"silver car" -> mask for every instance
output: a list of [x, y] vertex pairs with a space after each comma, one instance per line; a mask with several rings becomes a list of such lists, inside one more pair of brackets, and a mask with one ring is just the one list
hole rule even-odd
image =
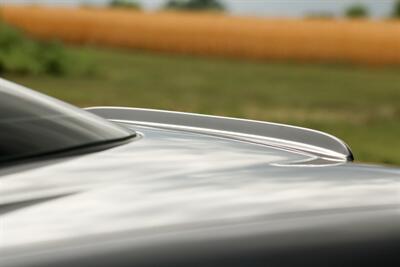
[[395, 168], [372, 166], [352, 163], [353, 155], [346, 144], [331, 135], [313, 130], [279, 124], [239, 119], [176, 112], [118, 107], [98, 107], [82, 110], [7, 81], [0, 80], [0, 267], [45, 266], [205, 266], [400, 266], [400, 170]]

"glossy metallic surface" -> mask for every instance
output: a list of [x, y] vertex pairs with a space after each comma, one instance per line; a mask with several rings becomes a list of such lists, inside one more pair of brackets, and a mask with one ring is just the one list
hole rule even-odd
[[[334, 162], [316, 166], [309, 160], [318, 160], [314, 155], [204, 134], [198, 134], [125, 124], [141, 135], [128, 144], [98, 153], [45, 163], [27, 168], [2, 169], [0, 181], [0, 217], [2, 228], [0, 247], [3, 262], [16, 263], [22, 254], [50, 251], [57, 246], [64, 247], [61, 243], [84, 239], [84, 243], [95, 245], [97, 253], [102, 250], [97, 247], [111, 239], [120, 242], [128, 238], [129, 246], [146, 244], [155, 238], [170, 242], [178, 240], [220, 240], [237, 236], [246, 237], [271, 233], [312, 230], [314, 239], [324, 243], [331, 238], [337, 238], [345, 242], [360, 240], [386, 235], [395, 236], [400, 234], [400, 169], [395, 169]], [[323, 240], [317, 231], [327, 234]], [[345, 231], [355, 228], [350, 234]], [[299, 166], [297, 162], [308, 162]]]
[[181, 129], [198, 133], [203, 133], [212, 134], [216, 136], [227, 137], [245, 141], [306, 152], [313, 154], [323, 159], [338, 161], [353, 161], [353, 156], [347, 145], [341, 140], [333, 136], [326, 133], [310, 129], [287, 125], [267, 122], [215, 116], [178, 112], [158, 110], [134, 108], [114, 107], [93, 107], [86, 109], [95, 114], [110, 120], [121, 122], [128, 122], [146, 126], [152, 126], [169, 129]]

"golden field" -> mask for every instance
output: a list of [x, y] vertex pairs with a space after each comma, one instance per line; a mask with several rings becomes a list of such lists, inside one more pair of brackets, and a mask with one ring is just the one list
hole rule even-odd
[[130, 10], [114, 9], [60, 8], [17, 6], [3, 6], [0, 10], [0, 15], [5, 22], [19, 27], [31, 35], [45, 39], [56, 39], [75, 44], [90, 44], [174, 53], [271, 60], [288, 60], [312, 62], [348, 62], [362, 64], [400, 64], [400, 22], [393, 21], [341, 20], [279, 19], [248, 18], [227, 16], [219, 14], [164, 12], [148, 13]]

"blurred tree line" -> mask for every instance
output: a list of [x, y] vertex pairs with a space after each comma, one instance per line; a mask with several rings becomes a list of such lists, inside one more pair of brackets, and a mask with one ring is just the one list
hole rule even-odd
[[400, 0], [399, 0], [397, 1], [396, 1], [393, 12], [392, 16], [395, 18], [400, 18]]
[[[190, 10], [194, 11], [199, 10], [212, 10], [221, 11], [225, 10], [225, 6], [218, 0], [168, 0], [164, 7], [165, 9], [186, 10]], [[349, 18], [366, 18], [370, 16], [370, 12], [366, 6], [360, 3], [349, 6], [345, 11], [345, 16]], [[139, 0], [112, 0], [108, 3], [110, 7], [117, 7], [137, 9], [142, 9], [138, 1]], [[333, 14], [321, 12], [309, 14], [309, 17], [314, 18], [334, 18]], [[396, 0], [391, 17], [396, 18], [400, 18], [400, 0]]]
[[[165, 9], [188, 10], [194, 10], [192, 11], [201, 10], [216, 10], [221, 11], [225, 9], [223, 4], [217, 0], [168, 0], [164, 7]], [[108, 3], [110, 7], [119, 8], [124, 8], [141, 9], [139, 2], [135, 0], [112, 0]]]
[[169, 9], [188, 10], [214, 10], [223, 11], [225, 8], [223, 4], [217, 0], [169, 0], [165, 6], [165, 8]]
[[[370, 13], [367, 7], [361, 4], [357, 4], [350, 6], [345, 13], [346, 17], [351, 18], [364, 18], [369, 17], [369, 13]], [[400, 18], [400, 0], [396, 0], [394, 4], [393, 9], [391, 16], [393, 18]]]
[[365, 6], [360, 4], [355, 4], [357, 5], [350, 6], [346, 11], [346, 17], [351, 18], [365, 18], [369, 16], [369, 11]]
[[141, 9], [141, 8], [140, 4], [136, 1], [130, 0], [112, 0], [109, 5], [110, 7], [123, 8]]

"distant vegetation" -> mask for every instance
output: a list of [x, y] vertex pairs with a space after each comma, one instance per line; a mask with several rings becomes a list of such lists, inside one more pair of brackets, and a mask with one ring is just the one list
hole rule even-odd
[[57, 76], [63, 75], [71, 71], [83, 71], [86, 73], [89, 69], [82, 65], [85, 65], [83, 59], [79, 59], [72, 57], [68, 54], [60, 43], [53, 41], [42, 42], [36, 41], [27, 37], [20, 31], [0, 21], [0, 73], [13, 73], [26, 75], [31, 74], [35, 75], [40, 74], [59, 75]]
[[335, 16], [334, 14], [330, 12], [321, 11], [319, 12], [313, 12], [306, 14], [305, 18], [308, 19], [317, 19], [317, 20], [321, 19], [326, 20], [324, 19], [330, 20], [335, 18]]
[[46, 73], [56, 75], [63, 74], [66, 70], [65, 61], [66, 63], [65, 55], [66, 56], [60, 44], [53, 42], [45, 42], [47, 43], [36, 42], [26, 37], [19, 31], [3, 23], [0, 23], [0, 72], [8, 72], [26, 74], [37, 74]]
[[393, 13], [393, 17], [399, 19], [400, 19], [400, 0], [397, 0], [395, 3]]
[[217, 0], [169, 0], [166, 5], [165, 7], [168, 9], [189, 10], [217, 10], [221, 11], [225, 9], [224, 5], [220, 2]]
[[141, 9], [141, 8], [140, 4], [136, 1], [132, 0], [112, 0], [109, 5], [111, 7], [124, 8]]
[[369, 16], [369, 12], [367, 8], [364, 5], [358, 4], [351, 6], [346, 10], [346, 17], [351, 18], [365, 18]]

